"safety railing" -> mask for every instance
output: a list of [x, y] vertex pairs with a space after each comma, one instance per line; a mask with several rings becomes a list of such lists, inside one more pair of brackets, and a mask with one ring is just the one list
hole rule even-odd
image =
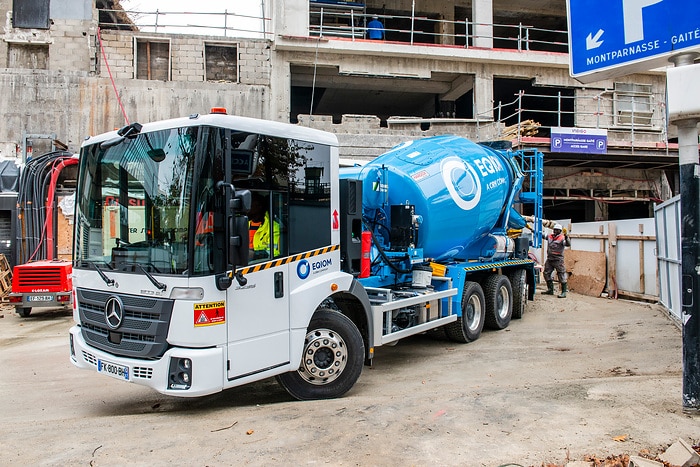
[[[467, 18], [456, 20], [435, 19], [427, 17], [391, 15], [373, 15], [361, 13], [351, 10], [342, 10], [321, 7], [310, 11], [309, 35], [330, 38], [369, 39], [369, 24], [374, 16], [383, 24], [382, 31], [385, 40], [395, 42], [404, 42], [410, 44], [432, 44], [471, 47], [481, 39], [491, 39], [495, 48], [516, 49], [520, 51], [535, 50], [568, 53], [568, 32], [561, 30], [545, 29], [523, 24], [489, 24], [472, 22]], [[484, 31], [493, 31], [484, 35]]]
[[102, 29], [137, 30], [141, 32], [206, 35], [229, 37], [262, 38], [271, 38], [271, 19], [263, 15], [261, 6], [261, 15], [249, 15], [232, 12], [226, 9], [218, 12], [198, 12], [164, 11], [157, 9], [153, 11], [141, 11], [117, 9], [98, 9], [99, 24]]
[[629, 132], [630, 142], [633, 149], [640, 133], [656, 135], [659, 142], [667, 142], [665, 103], [656, 99], [654, 94], [642, 93], [620, 93], [613, 90], [604, 90], [593, 95], [583, 96], [564, 95], [561, 91], [554, 94], [536, 94], [519, 91], [510, 102], [497, 101], [493, 108], [475, 115], [477, 138], [481, 127], [487, 124], [491, 129], [494, 123], [498, 124], [498, 136], [507, 139], [516, 139], [520, 142], [523, 136], [549, 136], [553, 127], [572, 127], [602, 129]]
[[[568, 53], [567, 31], [540, 28], [524, 24], [490, 24], [473, 22], [467, 18], [455, 20], [436, 19], [417, 15], [369, 15], [350, 9], [343, 10], [321, 7], [310, 11], [309, 26], [309, 35], [316, 37], [360, 39], [368, 38], [368, 24], [373, 16], [377, 16], [384, 26], [383, 31], [386, 40], [411, 44], [453, 45], [467, 47], [474, 46], [481, 39], [491, 39], [495, 48], [515, 49], [521, 51], [548, 51]], [[260, 14], [248, 15], [230, 11], [206, 12], [165, 11], [157, 9], [153, 11], [143, 11], [116, 9], [98, 9], [99, 25], [104, 29], [125, 29], [143, 32], [208, 35], [230, 37], [272, 38], [271, 19], [263, 14], [264, 3], [260, 3]]]

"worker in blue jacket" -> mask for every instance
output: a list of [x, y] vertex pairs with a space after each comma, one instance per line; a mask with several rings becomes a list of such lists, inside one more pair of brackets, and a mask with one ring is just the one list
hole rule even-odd
[[373, 16], [371, 21], [367, 25], [367, 37], [372, 40], [383, 40], [385, 37], [384, 25], [378, 18], [378, 16]]

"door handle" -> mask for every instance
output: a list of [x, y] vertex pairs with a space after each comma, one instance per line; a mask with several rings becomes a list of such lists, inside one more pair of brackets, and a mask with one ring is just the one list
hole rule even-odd
[[278, 271], [274, 273], [274, 298], [281, 298], [284, 296], [284, 292], [283, 273]]

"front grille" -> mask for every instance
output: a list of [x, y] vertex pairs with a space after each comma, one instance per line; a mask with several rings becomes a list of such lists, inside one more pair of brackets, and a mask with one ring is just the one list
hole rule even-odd
[[15, 273], [17, 275], [16, 282], [20, 287], [35, 287], [39, 286], [48, 288], [49, 287], [61, 288], [62, 284], [62, 274], [63, 268], [51, 267], [26, 267], [24, 268], [16, 268]]
[[[161, 357], [168, 347], [166, 340], [174, 302], [167, 299], [159, 299], [81, 289], [76, 289], [81, 325], [81, 331], [84, 338], [90, 345], [118, 356], [153, 359]], [[122, 324], [115, 331], [107, 325], [105, 313], [105, 305], [108, 299], [113, 296], [118, 296], [122, 301], [124, 308]]]

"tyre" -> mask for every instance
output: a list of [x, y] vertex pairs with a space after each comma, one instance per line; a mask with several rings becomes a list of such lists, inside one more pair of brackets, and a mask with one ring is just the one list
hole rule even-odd
[[486, 319], [485, 324], [490, 329], [500, 330], [505, 328], [509, 325], [512, 315], [512, 288], [509, 280], [507, 276], [493, 274], [486, 277], [483, 283], [486, 306]]
[[448, 338], [453, 341], [463, 343], [471, 342], [479, 338], [484, 326], [485, 320], [485, 302], [484, 293], [481, 287], [478, 283], [470, 281], [466, 281], [464, 285], [461, 304], [462, 315], [455, 321], [445, 326], [445, 332]]
[[30, 307], [16, 307], [16, 311], [19, 315], [20, 317], [25, 318], [29, 316], [31, 312], [32, 308]]
[[508, 277], [511, 283], [513, 303], [512, 308], [512, 319], [521, 319], [525, 312], [528, 298], [529, 288], [527, 281], [526, 272], [523, 268], [510, 273]]
[[311, 319], [305, 341], [301, 365], [297, 370], [276, 376], [278, 381], [290, 395], [299, 400], [330, 399], [340, 397], [353, 387], [361, 373], [365, 355], [364, 343], [361, 334], [353, 322], [347, 317], [338, 312], [327, 309], [319, 309]]

